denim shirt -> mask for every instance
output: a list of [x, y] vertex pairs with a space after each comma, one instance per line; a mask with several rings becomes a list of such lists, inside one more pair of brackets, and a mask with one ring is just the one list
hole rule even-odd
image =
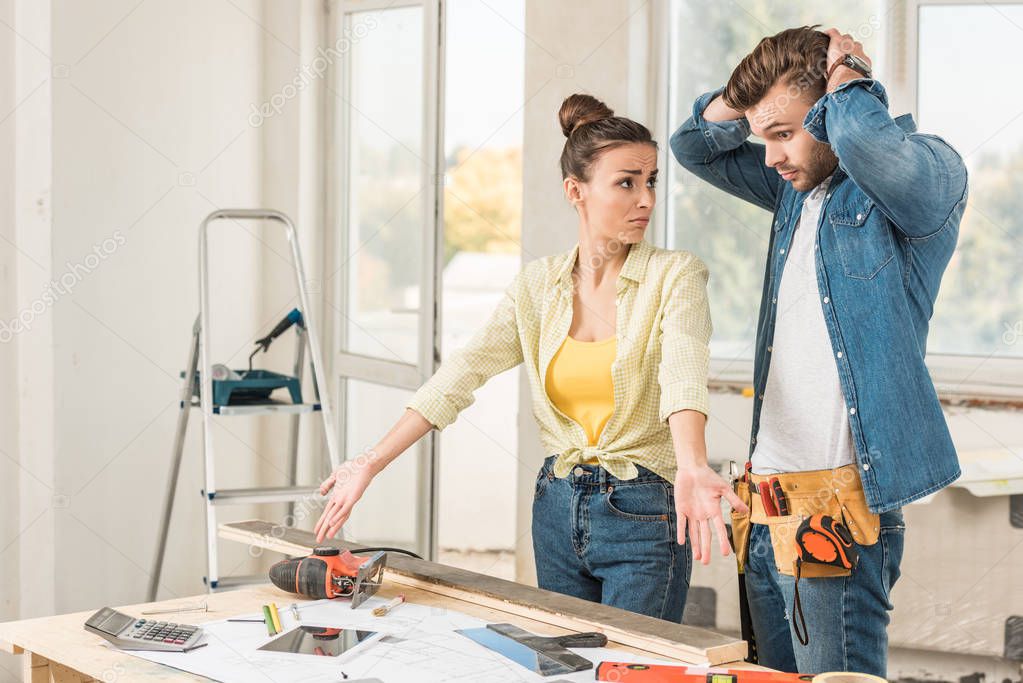
[[[816, 273], [824, 316], [849, 417], [860, 474], [869, 508], [876, 513], [891, 510], [945, 487], [960, 475], [958, 459], [925, 359], [928, 326], [944, 271], [953, 253], [967, 199], [967, 171], [960, 156], [942, 138], [918, 133], [911, 116], [890, 117], [884, 86], [872, 79], [856, 79], [823, 96], [809, 111], [802, 126], [819, 141], [829, 144], [839, 160], [817, 227]], [[669, 144], [680, 165], [716, 187], [774, 213], [757, 333], [754, 369], [754, 405], [750, 454], [755, 448], [774, 335], [778, 289], [790, 244], [806, 192], [798, 192], [765, 162], [765, 146], [749, 141], [750, 129], [747, 119], [708, 123], [701, 114], [721, 89], [699, 97], [691, 116], [673, 135]]]

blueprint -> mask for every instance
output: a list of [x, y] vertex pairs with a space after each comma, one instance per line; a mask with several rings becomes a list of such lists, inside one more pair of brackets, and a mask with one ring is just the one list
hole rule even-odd
[[[296, 621], [290, 610], [280, 610], [283, 630], [287, 631], [298, 625], [353, 628], [378, 633], [340, 657], [318, 657], [309, 655], [261, 652], [257, 649], [271, 640], [263, 623], [216, 621], [203, 624], [207, 645], [186, 653], [127, 652], [134, 656], [227, 683], [336, 683], [342, 681], [353, 683], [361, 679], [378, 679], [384, 683], [462, 681], [477, 683], [594, 681], [594, 670], [544, 678], [455, 632], [459, 629], [483, 627], [487, 622], [455, 611], [405, 602], [382, 618], [371, 615], [372, 608], [385, 604], [387, 600], [374, 597], [357, 610], [350, 610], [350, 602], [325, 600], [299, 603], [301, 622]], [[604, 648], [572, 649], [592, 661], [623, 661], [652, 664], [666, 661]], [[232, 618], [261, 619], [260, 613]]]

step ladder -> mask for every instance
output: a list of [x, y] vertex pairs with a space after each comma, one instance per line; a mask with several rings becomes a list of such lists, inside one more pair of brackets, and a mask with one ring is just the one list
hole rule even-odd
[[[331, 471], [340, 465], [333, 410], [322, 360], [319, 337], [311, 315], [312, 307], [306, 287], [306, 280], [294, 224], [286, 215], [278, 211], [262, 209], [223, 209], [209, 214], [202, 222], [199, 233], [199, 272], [200, 312], [193, 326], [191, 345], [183, 377], [179, 414], [173, 444], [168, 488], [165, 497], [155, 556], [148, 589], [148, 602], [156, 599], [164, 558], [189, 417], [192, 408], [200, 408], [202, 415], [202, 455], [204, 463], [204, 488], [202, 492], [206, 514], [207, 586], [209, 591], [253, 581], [255, 577], [220, 577], [218, 567], [218, 529], [216, 511], [218, 506], [260, 503], [289, 503], [289, 516], [295, 502], [314, 496], [318, 498], [318, 486], [296, 486], [299, 425], [302, 414], [318, 413], [322, 418]], [[294, 275], [299, 297], [300, 313], [295, 319], [296, 345], [294, 375], [301, 382], [307, 346], [312, 374], [314, 402], [288, 402], [273, 400], [233, 405], [229, 402], [221, 405], [215, 401], [214, 379], [208, 344], [210, 327], [208, 237], [209, 226], [219, 220], [240, 221], [270, 221], [283, 227], [290, 245]], [[255, 488], [218, 489], [214, 478], [213, 416], [250, 416], [286, 413], [291, 416], [288, 441], [288, 486]], [[259, 577], [254, 580], [265, 581], [267, 577]]]

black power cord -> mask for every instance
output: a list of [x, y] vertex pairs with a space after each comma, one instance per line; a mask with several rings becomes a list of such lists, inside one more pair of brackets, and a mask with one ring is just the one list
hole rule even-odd
[[382, 551], [391, 552], [407, 555], [420, 560], [425, 559], [420, 556], [410, 551], [398, 548], [390, 547], [369, 547], [365, 548], [352, 549], [349, 551], [355, 554], [369, 552], [378, 552]]

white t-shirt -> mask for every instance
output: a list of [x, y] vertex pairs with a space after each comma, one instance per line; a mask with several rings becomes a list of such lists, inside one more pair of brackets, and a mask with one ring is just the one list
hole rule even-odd
[[836, 361], [823, 313], [822, 302], [816, 274], [817, 228], [823, 203], [831, 177], [814, 189], [806, 198], [788, 250], [776, 301], [777, 311], [775, 333], [768, 359], [770, 364], [766, 386], [763, 391], [759, 428], [752, 460], [753, 470], [758, 475], [837, 468], [855, 462], [855, 453], [846, 406], [839, 380]]

